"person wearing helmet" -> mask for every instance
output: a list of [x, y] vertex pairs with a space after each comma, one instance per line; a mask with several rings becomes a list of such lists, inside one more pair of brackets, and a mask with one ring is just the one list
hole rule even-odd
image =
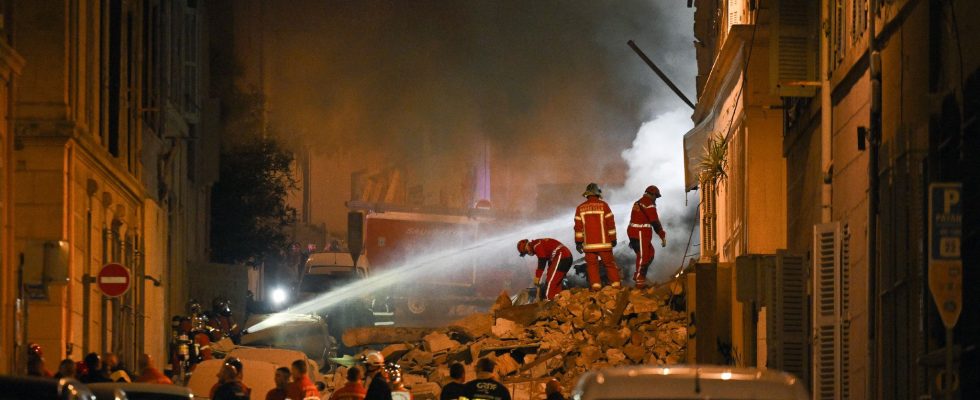
[[384, 356], [378, 351], [371, 350], [363, 356], [363, 360], [366, 370], [366, 384], [367, 390], [365, 400], [392, 400], [392, 394], [384, 368]]
[[224, 337], [228, 337], [236, 344], [240, 344], [241, 333], [241, 329], [235, 321], [232, 313], [230, 300], [222, 296], [213, 299], [212, 304], [212, 315], [210, 319], [211, 341], [217, 341]]
[[661, 197], [660, 189], [652, 185], [647, 187], [640, 199], [633, 204], [630, 222], [627, 232], [630, 248], [636, 253], [636, 264], [633, 278], [637, 288], [645, 288], [647, 271], [653, 260], [655, 251], [651, 241], [654, 231], [661, 239], [662, 247], [666, 247], [666, 234], [659, 219], [656, 207], [656, 199]]
[[413, 398], [411, 392], [406, 388], [402, 378], [401, 369], [399, 365], [390, 363], [386, 365], [386, 375], [388, 376], [392, 393], [391, 394], [393, 400], [412, 400]]
[[251, 389], [243, 381], [243, 364], [240, 359], [233, 357], [228, 357], [219, 370], [217, 376], [218, 382], [214, 384], [210, 390], [210, 394], [209, 398], [217, 400], [226, 399], [246, 399], [250, 398]]
[[212, 389], [210, 398], [216, 400], [229, 400], [250, 399], [251, 389], [242, 381], [243, 373], [243, 365], [240, 360], [234, 357], [229, 357], [221, 367], [217, 375], [219, 382]]
[[[562, 289], [562, 281], [571, 267], [572, 257], [571, 252], [560, 241], [550, 238], [542, 238], [532, 240], [524, 239], [518, 242], [517, 246], [519, 255], [523, 257], [527, 255], [535, 255], [539, 261], [535, 273], [534, 286], [541, 288], [539, 296], [549, 300], [553, 299]], [[548, 272], [545, 274], [546, 266]]]
[[27, 350], [28, 354], [28, 359], [27, 363], [29, 376], [36, 376], [48, 378], [54, 376], [46, 369], [43, 356], [43, 349], [38, 343], [30, 343]]
[[587, 199], [576, 208], [574, 225], [576, 248], [579, 253], [585, 253], [586, 268], [591, 290], [598, 291], [602, 285], [599, 273], [599, 261], [601, 260], [605, 267], [611, 286], [619, 288], [621, 284], [619, 271], [612, 253], [612, 250], [616, 243], [616, 230], [614, 216], [608, 204], [602, 200], [601, 190], [596, 183], [590, 183], [582, 195]]

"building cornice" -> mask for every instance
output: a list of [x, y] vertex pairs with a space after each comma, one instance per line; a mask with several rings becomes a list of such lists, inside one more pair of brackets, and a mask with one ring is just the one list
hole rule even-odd
[[4, 40], [0, 40], [0, 72], [4, 77], [8, 77], [12, 74], [18, 76], [26, 64], [26, 60], [13, 48]]
[[[743, 66], [743, 48], [751, 40], [753, 25], [733, 25], [726, 39], [713, 64], [701, 95], [698, 99], [692, 118], [695, 124], [702, 122], [708, 114], [726, 98], [726, 83], [730, 82], [731, 74], [740, 74]], [[739, 67], [733, 69], [733, 65]]]

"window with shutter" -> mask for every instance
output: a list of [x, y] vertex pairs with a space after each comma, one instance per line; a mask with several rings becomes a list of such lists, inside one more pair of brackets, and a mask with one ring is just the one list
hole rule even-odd
[[812, 85], [804, 85], [800, 83], [812, 83], [818, 80], [819, 46], [817, 23], [819, 1], [805, 0], [780, 0], [773, 3], [772, 33], [770, 37], [770, 81], [772, 92], [783, 97], [814, 97], [817, 88]]
[[849, 261], [842, 247], [846, 240], [842, 240], [841, 227], [838, 222], [814, 225], [813, 264], [813, 305], [812, 312], [814, 342], [813, 389], [814, 399], [849, 399], [849, 385], [847, 368], [849, 361], [849, 323], [846, 319], [845, 304], [849, 294], [845, 283], [849, 278], [844, 263]]
[[802, 378], [806, 377], [809, 366], [808, 355], [806, 281], [806, 264], [803, 256], [779, 249], [776, 256], [775, 269], [767, 278], [767, 282], [770, 299], [767, 312], [769, 319], [767, 326], [767, 366], [788, 372]]

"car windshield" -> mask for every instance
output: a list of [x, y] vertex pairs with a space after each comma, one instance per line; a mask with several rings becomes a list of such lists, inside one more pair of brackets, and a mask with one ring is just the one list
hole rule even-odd
[[358, 279], [358, 276], [353, 269], [348, 271], [339, 271], [326, 274], [312, 274], [304, 276], [300, 285], [300, 292], [320, 293], [325, 292], [345, 285]]

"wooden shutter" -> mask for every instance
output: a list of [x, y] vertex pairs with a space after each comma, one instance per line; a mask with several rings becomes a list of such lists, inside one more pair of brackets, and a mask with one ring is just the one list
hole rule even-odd
[[849, 229], [846, 224], [842, 228], [840, 238], [840, 274], [837, 281], [840, 282], [840, 317], [839, 317], [841, 333], [841, 352], [840, 375], [841, 398], [844, 399], [850, 398], [850, 394], [849, 367], [851, 362], [850, 355], [850, 336], [851, 318], [849, 306], [850, 304], [850, 285], [851, 281], [850, 268], [850, 236]]
[[808, 352], [806, 264], [803, 256], [780, 250], [776, 254], [775, 267], [767, 278], [770, 296], [768, 304], [770, 308], [767, 312], [767, 366], [791, 373], [802, 379], [806, 378], [809, 365]]
[[770, 41], [770, 81], [773, 93], [783, 97], [813, 97], [816, 92], [816, 86], [787, 85], [791, 82], [818, 82], [819, 42], [817, 23], [819, 16], [819, 1], [809, 0], [774, 0], [772, 10], [773, 14]]
[[814, 226], [813, 301], [813, 328], [814, 340], [813, 393], [815, 399], [848, 399], [849, 383], [847, 377], [847, 366], [849, 362], [849, 322], [846, 321], [845, 302], [848, 298], [846, 270], [843, 266], [845, 260], [843, 256], [840, 223], [827, 223]]

